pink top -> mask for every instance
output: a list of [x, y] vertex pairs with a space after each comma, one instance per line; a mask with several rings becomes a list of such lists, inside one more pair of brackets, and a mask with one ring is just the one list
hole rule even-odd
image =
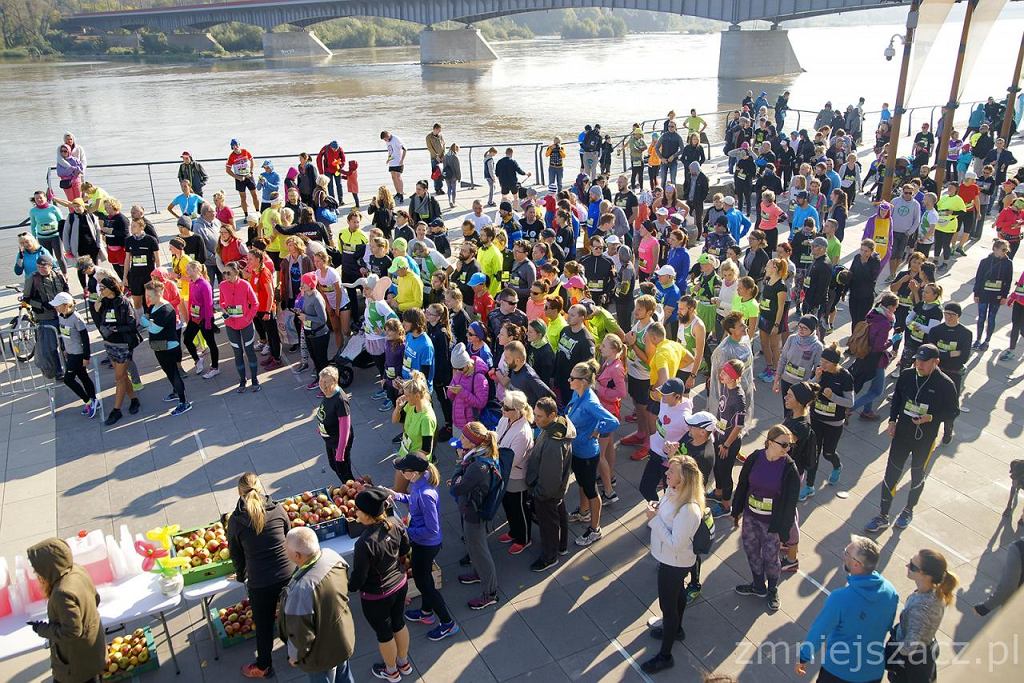
[[216, 218], [224, 225], [234, 226], [234, 217], [232, 209], [226, 204], [215, 212]]
[[783, 213], [780, 207], [775, 203], [768, 205], [762, 202], [760, 208], [761, 221], [758, 227], [762, 230], [770, 230], [777, 229], [778, 222]]
[[220, 306], [225, 315], [225, 323], [230, 329], [239, 330], [247, 328], [252, 322], [258, 308], [258, 303], [256, 295], [250, 283], [240, 278], [237, 282], [223, 281], [219, 284], [220, 300]]
[[656, 251], [659, 245], [658, 239], [650, 236], [646, 236], [641, 240], [638, 251], [640, 262], [639, 270], [648, 275], [652, 274], [658, 265], [656, 255]]
[[1022, 272], [1016, 284], [1012, 290], [1008, 298], [1008, 305], [1019, 305], [1024, 306], [1024, 272]]
[[204, 277], [198, 277], [193, 281], [189, 282], [189, 317], [199, 324], [202, 329], [211, 329], [213, 325], [214, 312], [212, 288], [209, 282]]
[[619, 415], [619, 408], [621, 401], [627, 394], [627, 386], [625, 369], [621, 360], [617, 358], [609, 362], [605, 362], [599, 371], [596, 382], [593, 387], [603, 407], [604, 407], [615, 415]]
[[537, 319], [544, 319], [544, 309], [545, 303], [543, 300], [538, 303], [534, 301], [532, 297], [527, 300], [526, 307], [526, 313], [528, 321], [531, 322]]

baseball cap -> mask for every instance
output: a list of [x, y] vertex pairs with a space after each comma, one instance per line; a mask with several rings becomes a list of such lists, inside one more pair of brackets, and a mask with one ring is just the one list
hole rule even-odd
[[388, 272], [392, 274], [396, 273], [399, 269], [409, 269], [409, 264], [407, 258], [403, 256], [398, 256], [400, 257], [395, 258], [389, 268]]
[[406, 250], [408, 247], [408, 243], [406, 239], [402, 237], [397, 237], [392, 243], [392, 248], [399, 250]]
[[231, 139], [229, 145], [229, 146], [233, 147], [239, 145], [239, 141], [236, 139]]
[[55, 308], [62, 305], [73, 304], [75, 299], [67, 292], [60, 292], [48, 303]]
[[714, 432], [718, 431], [717, 422], [715, 416], [711, 413], [707, 411], [701, 411], [690, 414], [684, 418], [687, 425], [703, 429]]
[[684, 394], [686, 391], [685, 383], [680, 379], [676, 377], [672, 377], [665, 382], [658, 389], [661, 394]]
[[186, 157], [187, 156], [191, 157], [191, 153], [190, 152], [186, 150], [187, 151], [183, 151], [180, 156], [182, 157]]
[[967, 171], [964, 176], [965, 179], [977, 179], [977, 174], [973, 171]]
[[467, 283], [468, 286], [473, 287], [480, 285], [487, 285], [487, 276], [483, 273], [478, 273], [473, 274], [469, 279]]
[[962, 314], [962, 308], [960, 304], [955, 302], [949, 302], [944, 305], [943, 310], [946, 311], [951, 312], [959, 316]]
[[807, 199], [809, 196], [808, 192], [804, 190], [801, 190], [796, 193], [796, 197], [799, 199]]
[[731, 196], [726, 196], [723, 201], [727, 205], [731, 206], [735, 205], [736, 201], [735, 197]]
[[666, 216], [670, 213], [666, 207], [661, 207], [656, 210], [656, 215], [659, 216]]
[[712, 264], [716, 269], [719, 264], [717, 257], [708, 253], [704, 253], [699, 256], [697, 260], [697, 264]]
[[676, 272], [674, 267], [667, 264], [662, 266], [656, 271], [656, 275], [661, 276], [670, 276], [674, 278], [676, 276]]
[[683, 222], [683, 217], [678, 213], [670, 216], [670, 222], [677, 225], [681, 225]]
[[429, 222], [429, 227], [444, 227], [444, 221], [438, 217], [434, 219]]
[[47, 254], [43, 254], [37, 258], [37, 265], [44, 265], [53, 266], [54, 262], [53, 258]]
[[616, 235], [609, 235], [605, 240], [606, 245], [621, 244], [620, 238]]
[[938, 348], [932, 344], [922, 344], [918, 349], [914, 356], [914, 360], [929, 360], [938, 359], [940, 356]]
[[586, 289], [586, 283], [583, 278], [577, 275], [574, 275], [565, 282], [565, 286], [569, 288], [580, 289]]
[[393, 466], [396, 471], [424, 472], [428, 469], [428, 464], [427, 460], [412, 453], [408, 453], [403, 457], [393, 461]]

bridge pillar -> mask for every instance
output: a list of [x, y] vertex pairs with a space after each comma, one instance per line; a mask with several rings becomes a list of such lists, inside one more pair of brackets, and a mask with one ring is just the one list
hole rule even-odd
[[330, 57], [334, 53], [311, 31], [303, 31], [271, 32], [267, 31], [262, 36], [265, 57], [274, 59], [291, 58]]
[[168, 45], [177, 49], [191, 51], [196, 53], [209, 52], [222, 52], [223, 48], [213, 37], [210, 33], [203, 32], [201, 33], [167, 33], [166, 37]]
[[728, 79], [753, 79], [802, 72], [802, 68], [789, 40], [787, 31], [782, 29], [758, 30], [741, 30], [735, 25], [721, 33], [719, 72], [719, 78]]
[[440, 30], [426, 29], [420, 35], [421, 64], [431, 64], [459, 63], [491, 61], [497, 60], [498, 56], [476, 28], [467, 27], [453, 30]]
[[103, 40], [107, 47], [112, 47], [127, 48], [137, 52], [141, 50], [141, 38], [139, 33], [135, 32], [127, 34], [117, 34], [109, 33], [102, 36]]

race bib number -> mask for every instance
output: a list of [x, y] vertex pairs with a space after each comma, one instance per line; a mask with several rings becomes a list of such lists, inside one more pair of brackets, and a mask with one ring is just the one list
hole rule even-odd
[[242, 314], [242, 306], [229, 306], [227, 309], [227, 313], [229, 317], [240, 317]]
[[304, 319], [306, 320], [303, 320], [303, 326], [304, 330], [309, 331], [313, 330], [312, 329], [312, 321], [308, 319]]
[[994, 292], [999, 292], [1001, 288], [1001, 281], [986, 280], [984, 284], [985, 291]]
[[760, 302], [760, 311], [769, 311], [771, 308], [771, 303], [769, 299], [762, 299]]
[[112, 310], [106, 312], [104, 319], [105, 323], [111, 324], [116, 323], [116, 312]]
[[191, 306], [191, 316], [195, 318], [198, 318], [200, 314], [200, 308], [198, 304]]
[[71, 328], [63, 325], [62, 324], [59, 328], [61, 336], [70, 338], [71, 334]]
[[146, 255], [133, 255], [131, 261], [131, 267], [146, 267], [148, 264], [148, 259]]
[[791, 363], [787, 362], [785, 366], [785, 372], [795, 377], [796, 377], [802, 381], [806, 373], [806, 368], [796, 366]]
[[916, 403], [911, 400], [907, 400], [904, 407], [904, 414], [912, 418], [919, 418], [928, 414], [928, 404], [920, 403]]
[[837, 405], [833, 402], [818, 398], [815, 402], [814, 406], [815, 412], [826, 417], [835, 417], [836, 413]]

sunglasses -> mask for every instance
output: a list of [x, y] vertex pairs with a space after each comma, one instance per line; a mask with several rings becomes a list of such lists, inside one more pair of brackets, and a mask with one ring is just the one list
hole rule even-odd
[[920, 567], [917, 566], [913, 561], [914, 560], [910, 560], [907, 564], [907, 568], [912, 572], [916, 573], [921, 571]]
[[588, 379], [586, 377], [574, 376], [570, 376], [569, 379], [570, 381], [575, 380], [584, 380]]
[[511, 412], [516, 410], [516, 408], [506, 405], [502, 404], [502, 411], [507, 412]]
[[783, 442], [772, 440], [772, 443], [774, 443], [784, 450], [789, 450], [793, 446], [793, 442]]

